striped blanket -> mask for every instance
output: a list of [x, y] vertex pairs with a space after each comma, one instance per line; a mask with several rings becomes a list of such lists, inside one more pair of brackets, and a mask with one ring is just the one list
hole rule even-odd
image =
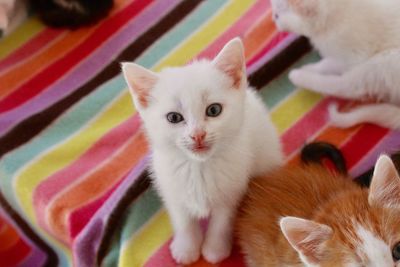
[[[370, 125], [364, 125], [344, 130], [330, 127], [327, 114], [327, 105], [333, 100], [292, 86], [287, 79], [287, 69], [294, 64], [298, 66], [318, 59], [305, 39], [276, 31], [271, 19], [269, 0], [214, 0], [210, 1], [148, 0], [116, 0], [116, 5], [109, 16], [94, 26], [73, 31], [50, 29], [41, 24], [35, 16], [31, 17], [9, 36], [0, 41], [0, 267], [17, 266], [175, 266], [168, 249], [172, 234], [168, 217], [146, 174], [149, 150], [140, 127], [141, 122], [133, 106], [127, 89], [120, 72], [119, 61], [133, 61], [157, 71], [166, 66], [184, 64], [195, 58], [213, 57], [226, 42], [235, 36], [241, 36], [245, 44], [247, 65], [250, 84], [257, 88], [271, 111], [272, 118], [280, 133], [288, 163], [295, 164], [300, 146], [310, 140], [324, 140], [341, 147], [353, 176], [368, 169], [380, 153], [400, 148], [400, 133]], [[245, 266], [236, 248], [231, 256], [219, 266]], [[201, 260], [192, 266], [213, 266]]]

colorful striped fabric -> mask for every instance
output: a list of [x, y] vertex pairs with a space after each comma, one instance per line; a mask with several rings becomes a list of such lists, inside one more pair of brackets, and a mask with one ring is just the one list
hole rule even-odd
[[[116, 0], [115, 7], [109, 16], [96, 25], [73, 31], [51, 29], [44, 26], [35, 17], [31, 17], [12, 34], [0, 42], [0, 267], [19, 266], [175, 266], [167, 248], [173, 233], [165, 209], [151, 186], [146, 170], [149, 149], [140, 127], [141, 122], [134, 108], [120, 71], [120, 61], [133, 61], [157, 71], [166, 66], [185, 64], [196, 58], [212, 58], [227, 41], [236, 36], [241, 36], [244, 42], [250, 84], [259, 89], [280, 132], [288, 164], [296, 164], [299, 149], [307, 140], [327, 140], [341, 148], [353, 175], [368, 169], [380, 153], [400, 148], [400, 133], [370, 125], [364, 125], [345, 130], [330, 127], [327, 115], [327, 105], [333, 100], [304, 90], [295, 89], [287, 79], [287, 69], [294, 63], [298, 66], [318, 59], [305, 39], [276, 31], [272, 21], [269, 0], [215, 0], [211, 1], [147, 0]], [[235, 249], [231, 257], [218, 266], [244, 266], [240, 253]], [[192, 266], [213, 266], [201, 260]]]

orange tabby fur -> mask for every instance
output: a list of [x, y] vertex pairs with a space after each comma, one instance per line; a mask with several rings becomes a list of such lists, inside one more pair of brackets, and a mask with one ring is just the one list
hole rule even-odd
[[[384, 163], [374, 175], [371, 193], [355, 184], [347, 177], [332, 173], [319, 166], [287, 167], [276, 171], [264, 177], [260, 177], [251, 181], [248, 193], [241, 205], [235, 227], [238, 240], [249, 266], [314, 266], [374, 266], [367, 262], [384, 262], [380, 266], [395, 266], [390, 254], [393, 246], [400, 242], [400, 218], [399, 205], [392, 203], [400, 203], [400, 179], [397, 172], [393, 172], [394, 165], [385, 156]], [[283, 216], [294, 216], [328, 226], [332, 231], [331, 235], [327, 237], [322, 235], [322, 241], [317, 239], [306, 244], [307, 247], [300, 247], [300, 254], [295, 250], [287, 240], [281, 230], [279, 222]], [[361, 225], [389, 247], [389, 255], [368, 255], [369, 251], [362, 251], [365, 244], [357, 231]], [[304, 232], [296, 232], [299, 234], [304, 236]], [[292, 233], [291, 237], [299, 238]], [[303, 252], [303, 262], [300, 256]], [[382, 189], [391, 187], [391, 190]], [[303, 263], [305, 257], [307, 264]], [[329, 231], [324, 234], [329, 235]]]

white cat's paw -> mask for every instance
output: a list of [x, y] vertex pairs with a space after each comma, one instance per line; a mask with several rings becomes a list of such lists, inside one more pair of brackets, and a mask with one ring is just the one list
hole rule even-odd
[[214, 264], [220, 262], [228, 257], [229, 257], [230, 253], [231, 253], [232, 245], [230, 240], [223, 240], [223, 238], [213, 237], [215, 238], [207, 238], [203, 245], [202, 250], [202, 254], [205, 259], [209, 262]]
[[330, 118], [330, 120], [331, 124], [337, 127], [342, 128], [346, 128], [354, 126], [355, 124], [352, 120], [350, 113], [342, 112], [339, 111], [339, 108], [337, 104], [335, 103], [328, 105], [328, 111]]
[[200, 255], [201, 240], [197, 240], [187, 235], [178, 235], [180, 236], [175, 236], [170, 246], [170, 250], [172, 255], [174, 259], [177, 263], [187, 265], [195, 262], [199, 259]]
[[295, 69], [290, 71], [288, 76], [290, 81], [296, 86], [299, 87], [303, 87], [303, 73], [307, 71], [305, 71], [300, 69]]

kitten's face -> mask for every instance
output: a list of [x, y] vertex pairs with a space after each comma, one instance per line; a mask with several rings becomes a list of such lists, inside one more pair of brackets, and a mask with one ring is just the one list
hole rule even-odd
[[298, 34], [308, 36], [313, 34], [311, 33], [315, 30], [315, 26], [322, 23], [323, 17], [323, 7], [324, 1], [316, 0], [271, 0], [272, 9], [273, 13], [273, 18], [279, 30], [292, 32]]
[[175, 146], [192, 158], [202, 160], [206, 159], [213, 154], [216, 150], [229, 145], [229, 137], [236, 136], [242, 123], [244, 90], [232, 89], [232, 83], [228, 77], [224, 76], [208, 62], [198, 62], [186, 67], [167, 69], [159, 74], [159, 81], [151, 94], [152, 102], [147, 108], [140, 111], [151, 139], [157, 144], [171, 146]]
[[291, 217], [286, 217], [281, 220], [281, 229], [288, 241], [299, 254], [302, 261], [308, 266], [318, 266], [325, 267], [334, 266], [357, 267], [387, 267], [400, 266], [400, 178], [390, 158], [383, 156], [377, 162], [372, 180], [370, 191], [349, 192], [344, 194], [334, 203], [330, 203], [320, 211], [314, 221]]
[[[244, 67], [244, 60], [241, 42], [236, 40], [227, 45], [214, 61], [205, 61], [195, 62], [188, 66], [176, 68], [168, 68], [157, 74], [151, 73], [147, 80], [141, 80], [131, 76], [127, 72], [140, 72], [137, 65], [130, 70], [123, 66], [125, 76], [133, 92], [134, 101], [140, 113], [153, 146], [169, 149], [177, 148], [192, 159], [204, 161], [214, 154], [218, 150], [230, 145], [231, 138], [237, 135], [242, 125], [244, 100], [245, 96]], [[138, 83], [147, 84], [148, 89], [143, 89]]]

